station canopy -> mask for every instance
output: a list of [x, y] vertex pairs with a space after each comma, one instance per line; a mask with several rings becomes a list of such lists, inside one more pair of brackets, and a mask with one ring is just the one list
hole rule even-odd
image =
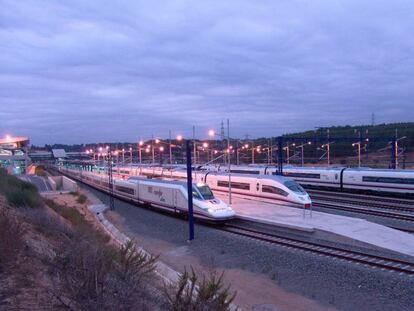
[[30, 141], [28, 137], [22, 137], [24, 136], [19, 137], [15, 137], [7, 136], [4, 138], [0, 138], [0, 148], [5, 149], [18, 149], [29, 145]]
[[63, 149], [52, 149], [53, 156], [55, 159], [62, 158], [66, 158], [67, 156], [66, 151]]

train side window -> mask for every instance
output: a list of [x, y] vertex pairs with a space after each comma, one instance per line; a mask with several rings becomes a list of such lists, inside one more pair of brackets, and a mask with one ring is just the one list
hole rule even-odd
[[385, 177], [365, 176], [363, 176], [362, 179], [363, 182], [368, 182], [387, 183], [406, 184], [414, 184], [414, 178], [403, 178]]
[[286, 197], [288, 194], [287, 192], [279, 188], [272, 186], [266, 185], [262, 185], [262, 192], [267, 193], [269, 193], [281, 195]]
[[115, 190], [126, 193], [133, 195], [135, 194], [135, 193], [134, 189], [128, 188], [130, 187], [118, 186], [119, 185], [115, 186]]
[[[248, 183], [235, 182], [231, 182], [231, 187], [237, 189], [246, 190], [250, 190], [250, 184]], [[229, 185], [228, 181], [217, 181], [217, 186], [220, 187], [229, 187]]]
[[193, 198], [195, 198], [201, 200], [202, 200], [202, 197], [201, 196], [195, 187], [193, 185], [192, 192]]

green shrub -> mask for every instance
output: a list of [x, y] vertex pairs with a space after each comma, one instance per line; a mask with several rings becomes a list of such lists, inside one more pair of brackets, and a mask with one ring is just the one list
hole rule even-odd
[[80, 204], [84, 204], [87, 200], [87, 198], [84, 194], [80, 194], [78, 198], [77, 197], [77, 202]]
[[5, 267], [9, 263], [14, 262], [22, 249], [24, 245], [23, 235], [25, 231], [23, 224], [10, 210], [6, 209], [0, 209], [0, 275]]
[[108, 236], [103, 234], [99, 231], [95, 230], [92, 226], [82, 215], [76, 208], [63, 206], [50, 199], [44, 199], [45, 204], [52, 209], [58, 214], [67, 220], [80, 232], [88, 236], [90, 240], [94, 240], [97, 244], [106, 244], [110, 239]]
[[4, 169], [0, 169], [0, 193], [5, 195], [9, 205], [16, 207], [39, 207], [43, 205], [43, 201], [36, 187], [30, 183], [23, 181], [16, 177], [8, 174]]

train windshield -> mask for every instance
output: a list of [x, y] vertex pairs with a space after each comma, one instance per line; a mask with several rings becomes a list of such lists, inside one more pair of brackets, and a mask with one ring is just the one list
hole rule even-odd
[[284, 185], [289, 189], [294, 192], [302, 194], [306, 194], [306, 191], [296, 182], [292, 180], [289, 180], [285, 182], [284, 181]]
[[[206, 185], [198, 185], [194, 187], [193, 188], [193, 196], [197, 198], [197, 199], [206, 200], [210, 200], [214, 199], [214, 196], [210, 188]], [[197, 195], [194, 195], [194, 192], [199, 192], [197, 193], [202, 196], [201, 197], [200, 199]]]

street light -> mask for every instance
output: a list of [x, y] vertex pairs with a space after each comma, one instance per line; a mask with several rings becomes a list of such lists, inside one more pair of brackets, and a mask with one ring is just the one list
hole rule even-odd
[[329, 142], [327, 143], [322, 145], [321, 147], [324, 148], [326, 147], [327, 149], [327, 153], [326, 151], [327, 156], [328, 166], [330, 166], [330, 148], [331, 144], [335, 143], [333, 142]]
[[139, 163], [142, 164], [142, 148], [141, 148], [144, 144], [144, 143], [141, 139], [138, 144], [139, 159]]
[[355, 146], [359, 147], [358, 148], [358, 167], [362, 166], [361, 165], [361, 142], [355, 142], [357, 143], [352, 143], [353, 148]]
[[[227, 141], [228, 159], [228, 178], [229, 196], [229, 205], [233, 204], [232, 203], [231, 186], [231, 159], [230, 154], [231, 156], [230, 150], [231, 152], [230, 143], [230, 134], [229, 125], [230, 123], [228, 118], [227, 121]], [[209, 133], [210, 136], [214, 136], [215, 134], [214, 130], [210, 130]]]
[[311, 145], [311, 141], [310, 141], [305, 144], [303, 144], [299, 146], [297, 146], [297, 148], [301, 148], [301, 165], [303, 168], [304, 164], [304, 146], [309, 145]]

